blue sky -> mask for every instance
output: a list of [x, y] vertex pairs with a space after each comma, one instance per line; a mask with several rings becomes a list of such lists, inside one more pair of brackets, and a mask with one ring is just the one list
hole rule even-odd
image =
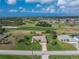
[[11, 17], [15, 16], [13, 17], [18, 16], [79, 16], [79, 0], [0, 0], [0, 17], [5, 16], [13, 16]]

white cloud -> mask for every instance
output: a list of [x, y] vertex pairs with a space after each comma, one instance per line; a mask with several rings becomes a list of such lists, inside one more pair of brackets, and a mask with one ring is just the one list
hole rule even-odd
[[66, 3], [66, 1], [64, 0], [58, 0], [58, 1], [57, 5], [60, 6], [61, 5], [65, 5]]
[[[54, 13], [55, 11], [54, 9], [51, 9], [51, 10], [49, 9], [49, 10], [47, 10], [48, 8], [47, 9], [46, 8], [42, 8], [41, 10], [35, 10], [35, 9], [32, 9], [32, 10], [26, 10], [25, 12], [33, 12], [33, 13]], [[50, 11], [49, 11], [50, 10]]]
[[25, 0], [25, 2], [30, 3], [38, 2], [38, 0]]
[[18, 11], [23, 12], [27, 12], [26, 8], [25, 8], [21, 6], [20, 6], [18, 10]]
[[57, 5], [60, 6], [66, 6], [69, 7], [67, 6], [71, 7], [75, 7], [73, 6], [77, 7], [78, 6], [79, 8], [79, 0], [58, 0], [58, 1]]
[[46, 10], [46, 11], [50, 11], [50, 7], [49, 6]]
[[79, 7], [79, 0], [76, 0], [72, 2], [68, 5], [70, 6], [77, 7]]
[[53, 2], [53, 0], [40, 0], [40, 3], [49, 3]]
[[55, 12], [55, 9], [53, 5], [49, 6], [46, 8], [47, 13], [48, 12], [53, 13]]
[[41, 5], [39, 4], [37, 4], [36, 7], [41, 7]]
[[18, 12], [18, 10], [14, 9], [10, 9], [9, 12]]
[[26, 8], [24, 8], [20, 11], [23, 12], [27, 12]]
[[15, 4], [16, 2], [16, 0], [7, 0], [7, 3], [10, 4]]
[[51, 9], [50, 12], [50, 13], [54, 13], [55, 11], [55, 9]]
[[22, 10], [24, 8], [20, 6], [19, 9]]
[[43, 4], [44, 3], [50, 3], [54, 1], [55, 0], [24, 0], [28, 3], [33, 3], [38, 2]]
[[57, 6], [58, 4], [59, 7], [59, 11], [60, 9], [59, 13], [60, 12], [70, 13], [79, 12], [79, 0], [58, 0]]

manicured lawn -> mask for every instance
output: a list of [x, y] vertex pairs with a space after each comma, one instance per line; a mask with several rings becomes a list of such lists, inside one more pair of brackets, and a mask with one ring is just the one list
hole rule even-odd
[[[77, 49], [70, 44], [64, 43], [63, 43], [59, 41], [56, 39], [52, 39], [52, 37], [49, 33], [47, 36], [48, 42], [47, 46], [48, 50], [75, 50]], [[56, 42], [55, 44], [53, 43]]]
[[79, 59], [79, 56], [49, 56], [49, 59]]
[[41, 57], [39, 56], [19, 56], [7, 55], [0, 55], [0, 59], [34, 59], [32, 58], [37, 59], [41, 59]]

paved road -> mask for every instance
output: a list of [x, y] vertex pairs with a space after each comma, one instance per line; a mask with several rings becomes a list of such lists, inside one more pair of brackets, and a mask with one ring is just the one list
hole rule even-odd
[[3, 55], [42, 55], [40, 56], [45, 55], [79, 55], [79, 51], [26, 51], [14, 50], [0, 50], [0, 54]]

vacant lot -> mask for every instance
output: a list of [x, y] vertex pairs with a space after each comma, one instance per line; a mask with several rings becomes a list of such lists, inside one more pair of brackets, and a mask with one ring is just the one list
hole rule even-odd
[[[1, 41], [4, 43], [0, 44], [0, 49], [4, 49], [13, 50], [41, 50], [41, 44], [40, 46], [39, 42], [36, 41], [32, 43], [32, 36], [34, 36], [27, 31], [21, 30], [10, 30], [8, 33], [11, 35], [9, 36], [8, 37], [3, 40], [5, 41]], [[6, 40], [10, 41], [11, 43], [4, 44]], [[8, 48], [7, 49], [7, 47], [8, 47]]]
[[64, 29], [60, 29], [56, 30], [58, 34], [63, 34], [61, 33], [70, 34], [79, 34], [79, 28], [62, 28]]

